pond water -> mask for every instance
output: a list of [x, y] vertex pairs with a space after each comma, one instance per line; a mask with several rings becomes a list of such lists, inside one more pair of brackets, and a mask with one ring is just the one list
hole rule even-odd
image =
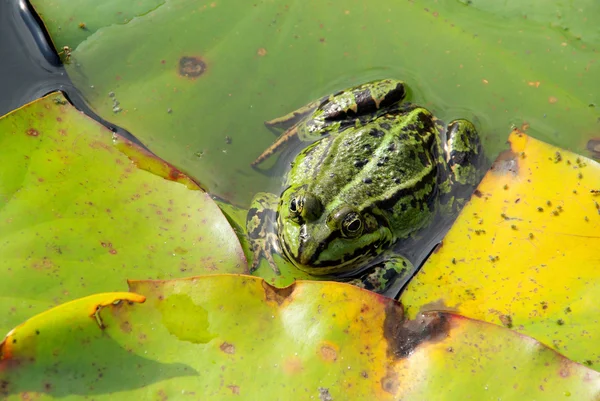
[[68, 77], [67, 73], [51, 43], [47, 34], [41, 26], [40, 21], [27, 2], [23, 0], [0, 0], [0, 51], [5, 55], [0, 62], [0, 87], [2, 91], [0, 98], [0, 117], [9, 112], [54, 91], [62, 91], [77, 108], [114, 131], [141, 145], [139, 141], [125, 130], [110, 123], [93, 112], [83, 99], [81, 94]]

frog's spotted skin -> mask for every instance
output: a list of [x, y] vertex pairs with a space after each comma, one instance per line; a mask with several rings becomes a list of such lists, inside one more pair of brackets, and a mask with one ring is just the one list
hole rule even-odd
[[277, 141], [251, 164], [256, 166], [265, 160], [292, 138], [297, 137], [302, 141], [311, 142], [317, 140], [321, 137], [330, 133], [339, 132], [357, 125], [363, 125], [374, 118], [379, 113], [385, 112], [388, 108], [400, 103], [406, 95], [405, 88], [401, 81], [389, 80], [382, 80], [357, 86], [348, 90], [338, 92], [311, 103], [285, 116], [266, 122], [265, 125], [270, 128], [282, 127], [291, 128], [279, 137]]
[[[362, 274], [361, 281], [368, 288], [384, 290], [392, 275], [407, 271], [407, 260], [400, 255], [386, 255], [394, 243], [410, 236], [430, 223], [442, 204], [451, 207], [458, 203], [454, 195], [472, 189], [481, 175], [476, 165], [482, 154], [478, 136], [472, 124], [464, 120], [456, 120], [449, 125], [447, 141], [443, 125], [426, 109], [410, 104], [400, 104], [405, 95], [404, 83], [394, 80], [382, 80], [358, 86], [324, 98], [286, 116], [268, 123], [288, 126], [287, 130], [254, 164], [259, 163], [282, 147], [289, 138], [296, 137], [304, 141], [313, 141], [295, 159], [287, 176], [285, 188], [281, 196], [258, 194], [248, 216], [248, 230], [255, 256], [252, 269], [256, 269], [260, 255], [266, 256], [272, 267], [276, 269], [270, 253], [280, 248], [285, 256], [300, 269], [315, 275], [347, 275]], [[271, 222], [262, 224], [261, 214]]]

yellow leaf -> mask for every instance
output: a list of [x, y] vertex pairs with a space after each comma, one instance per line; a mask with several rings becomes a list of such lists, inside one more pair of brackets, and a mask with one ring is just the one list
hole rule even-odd
[[590, 365], [600, 361], [600, 323], [597, 317], [598, 295], [600, 291], [600, 202], [600, 165], [591, 160], [546, 144], [516, 131], [509, 136], [510, 150], [500, 155], [440, 246], [409, 285], [401, 298], [411, 318], [420, 311], [429, 310], [455, 311], [465, 316], [509, 327], [531, 336], [573, 359]]

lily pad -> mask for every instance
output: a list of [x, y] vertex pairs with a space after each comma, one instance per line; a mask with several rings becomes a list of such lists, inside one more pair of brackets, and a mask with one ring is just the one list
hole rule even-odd
[[425, 310], [452, 311], [472, 318], [506, 326], [532, 337], [573, 359], [597, 368], [600, 363], [600, 324], [595, 314], [600, 286], [600, 271], [598, 267], [598, 251], [600, 247], [600, 164], [576, 154], [556, 148], [519, 132], [513, 132], [510, 137], [510, 150], [500, 155], [440, 246], [409, 284], [401, 298], [410, 317]]
[[191, 180], [175, 168], [118, 136], [73, 108], [61, 94], [53, 94], [28, 105], [0, 119], [0, 213], [0, 317], [0, 331], [5, 331], [32, 315], [69, 300], [101, 291], [118, 291], [126, 278], [172, 278], [221, 272], [247, 272], [245, 258], [233, 230], [214, 202]]
[[600, 374], [565, 358], [531, 339], [507, 329], [446, 313], [430, 312], [410, 321], [404, 319], [401, 305], [390, 299], [341, 283], [299, 282], [285, 289], [275, 289], [260, 279], [247, 276], [224, 275], [165, 281], [130, 281], [131, 294], [100, 294], [65, 304], [29, 320], [11, 332], [0, 346], [0, 393], [10, 400], [33, 394], [40, 399], [130, 399], [155, 398], [184, 399], [202, 397], [208, 399], [275, 399], [446, 400], [469, 399], [554, 400], [563, 395], [579, 400], [592, 400], [599, 395]]
[[[285, 114], [321, 96], [376, 78], [388, 77], [405, 79], [411, 88], [411, 100], [424, 105], [445, 121], [460, 117], [474, 119], [483, 135], [487, 155], [495, 155], [502, 149], [509, 126], [528, 125], [538, 138], [583, 153], [588, 137], [597, 133], [599, 74], [596, 49], [598, 19], [594, 1], [586, 0], [566, 3], [560, 0], [543, 1], [544, 12], [536, 14], [543, 4], [539, 1], [523, 10], [532, 18], [516, 18], [519, 0], [501, 2], [510, 11], [489, 10], [479, 1], [474, 8], [458, 2], [366, 0], [354, 2], [280, 1], [235, 2], [231, 0], [208, 2], [173, 0], [125, 3], [113, 1], [104, 3], [98, 15], [95, 7], [86, 8], [90, 0], [33, 0], [33, 5], [43, 18], [58, 49], [69, 45], [73, 51], [67, 65], [67, 72], [97, 113], [131, 132], [152, 150], [206, 185], [210, 192], [246, 208], [256, 191], [280, 191], [281, 181], [249, 169], [252, 161], [274, 140], [262, 122]], [[574, 34], [556, 25], [555, 8]], [[275, 169], [276, 176], [283, 174], [289, 154]]]

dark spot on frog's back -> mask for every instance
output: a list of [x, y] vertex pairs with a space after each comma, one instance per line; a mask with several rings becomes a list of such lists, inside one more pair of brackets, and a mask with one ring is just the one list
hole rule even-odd
[[377, 165], [378, 166], [380, 167], [385, 165], [389, 160], [389, 158], [388, 156], [384, 156], [384, 157], [378, 160]]
[[394, 89], [388, 92], [384, 98], [379, 105], [380, 108], [384, 108], [400, 102], [403, 100], [406, 95], [404, 84], [398, 83]]
[[382, 131], [374, 128], [369, 131], [369, 135], [376, 138], [380, 138], [384, 136], [386, 134]]
[[357, 106], [357, 114], [363, 114], [375, 112], [377, 110], [377, 106], [371, 94], [371, 90], [366, 89], [355, 93], [355, 99]]
[[421, 344], [425, 342], [433, 342], [440, 341], [446, 338], [450, 330], [450, 320], [449, 315], [437, 312], [431, 312], [421, 313], [413, 320], [406, 320], [404, 316], [402, 305], [395, 301], [390, 301], [387, 306], [385, 311], [386, 315], [384, 323], [384, 336], [388, 344], [388, 356], [396, 358], [406, 358]]
[[179, 75], [189, 78], [195, 78], [201, 75], [206, 71], [207, 67], [206, 63], [202, 59], [198, 57], [184, 56], [180, 58], [178, 72], [179, 70]]
[[360, 168], [364, 166], [368, 163], [368, 160], [366, 159], [362, 160], [357, 160], [354, 162], [354, 166], [358, 168]]

